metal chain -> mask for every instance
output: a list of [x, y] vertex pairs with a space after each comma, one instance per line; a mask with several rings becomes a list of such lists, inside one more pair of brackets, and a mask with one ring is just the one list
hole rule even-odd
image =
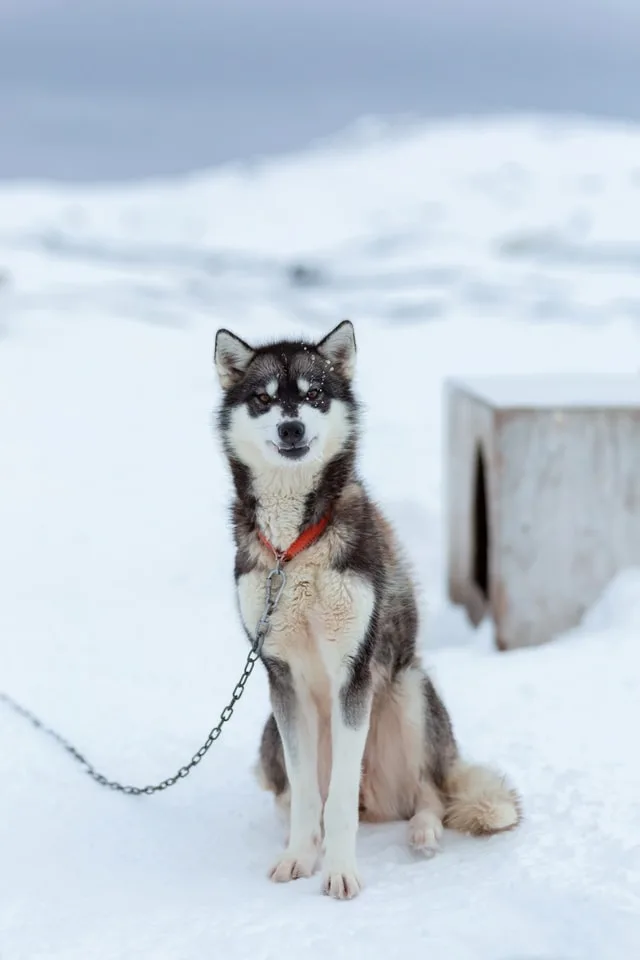
[[95, 782], [112, 790], [131, 796], [151, 795], [165, 790], [186, 777], [198, 765], [214, 743], [221, 735], [223, 727], [230, 719], [238, 702], [242, 696], [247, 682], [261, 653], [264, 641], [270, 629], [272, 616], [281, 597], [286, 581], [281, 559], [277, 557], [276, 567], [266, 577], [266, 595], [264, 611], [257, 625], [254, 639], [242, 673], [233, 691], [231, 700], [222, 710], [218, 723], [213, 727], [204, 743], [187, 764], [181, 767], [174, 775], [163, 780], [156, 784], [141, 787], [125, 784], [109, 779], [98, 771], [73, 745], [60, 734], [48, 726], [38, 717], [7, 694], [0, 691], [0, 700], [14, 712], [31, 723], [35, 727], [54, 740], [74, 759], [83, 767], [85, 771]]

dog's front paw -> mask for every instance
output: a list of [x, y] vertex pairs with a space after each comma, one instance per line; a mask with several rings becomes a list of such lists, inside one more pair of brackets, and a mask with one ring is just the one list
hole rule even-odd
[[328, 869], [325, 867], [323, 878], [323, 893], [336, 899], [342, 900], [353, 899], [361, 892], [363, 885], [355, 865], [338, 868], [332, 867]]
[[287, 849], [284, 854], [269, 870], [269, 878], [278, 883], [285, 883], [295, 879], [311, 877], [315, 870], [318, 856], [317, 848], [304, 851], [295, 851]]

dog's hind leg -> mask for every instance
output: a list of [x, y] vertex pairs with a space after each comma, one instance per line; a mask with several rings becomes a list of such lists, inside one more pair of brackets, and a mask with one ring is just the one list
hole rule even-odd
[[433, 856], [439, 850], [439, 842], [442, 835], [445, 807], [441, 789], [444, 766], [453, 760], [457, 753], [454, 737], [447, 712], [433, 684], [421, 667], [416, 664], [410, 672], [414, 681], [410, 687], [412, 704], [408, 715], [420, 719], [421, 735], [414, 749], [419, 749], [420, 756], [417, 760], [419, 767], [419, 777], [416, 790], [414, 811], [409, 821], [409, 842], [413, 849], [427, 857]]
[[289, 821], [291, 797], [282, 741], [273, 712], [267, 719], [261, 738], [258, 760], [255, 767], [255, 773], [261, 788], [274, 794], [276, 805], [287, 825]]
[[413, 849], [427, 857], [433, 856], [439, 850], [439, 843], [443, 830], [444, 804], [439, 792], [427, 778], [420, 783], [416, 806], [416, 811], [409, 822], [409, 842]]

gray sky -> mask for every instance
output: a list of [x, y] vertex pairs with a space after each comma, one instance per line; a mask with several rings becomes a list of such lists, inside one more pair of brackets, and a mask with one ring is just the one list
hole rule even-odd
[[0, 177], [123, 178], [182, 172], [229, 160], [289, 149], [333, 132], [363, 114], [419, 113], [426, 116], [516, 110], [559, 110], [640, 119], [640, 0], [415, 0], [14, 0], [0, 0]]

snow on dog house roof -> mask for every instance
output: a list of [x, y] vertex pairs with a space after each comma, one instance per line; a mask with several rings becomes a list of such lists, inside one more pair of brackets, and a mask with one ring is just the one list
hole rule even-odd
[[449, 389], [461, 388], [494, 408], [529, 409], [589, 409], [616, 408], [620, 409], [640, 407], [640, 367], [637, 374], [609, 375], [575, 375], [503, 376], [472, 378], [461, 380], [448, 380]]

